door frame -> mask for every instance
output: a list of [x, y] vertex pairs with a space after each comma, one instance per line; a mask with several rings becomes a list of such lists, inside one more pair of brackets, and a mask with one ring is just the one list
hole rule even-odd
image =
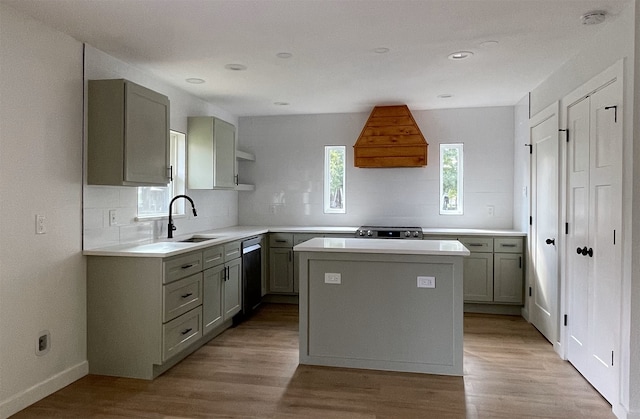
[[[557, 183], [557, 236], [556, 240], [557, 252], [556, 264], [558, 285], [556, 307], [556, 320], [557, 328], [555, 341], [551, 342], [556, 353], [563, 359], [565, 355], [561, 335], [562, 291], [561, 261], [563, 253], [565, 237], [562, 233], [563, 217], [563, 202], [565, 182], [565, 163], [566, 141], [563, 145], [562, 137], [558, 135], [557, 142], [557, 153], [558, 163], [557, 172], [558, 176]], [[531, 129], [536, 126], [555, 116], [557, 120], [558, 134], [560, 134], [561, 118], [560, 101], [556, 101], [540, 111], [529, 119], [529, 131], [531, 147], [535, 146], [531, 137]], [[530, 225], [528, 239], [530, 252], [529, 287], [534, 286], [536, 277], [533, 265], [537, 259], [535, 237], [537, 233], [537, 216]], [[537, 170], [533, 163], [531, 153], [530, 160], [530, 175], [529, 188], [531, 195], [529, 213], [532, 217], [537, 203], [537, 186], [534, 192], [534, 178]], [[532, 312], [531, 299], [528, 299], [528, 305], [529, 321], [531, 321]]]

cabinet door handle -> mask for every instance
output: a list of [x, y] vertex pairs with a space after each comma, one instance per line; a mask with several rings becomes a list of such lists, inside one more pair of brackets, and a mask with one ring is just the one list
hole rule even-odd
[[522, 257], [519, 257], [519, 268], [522, 269]]
[[181, 332], [182, 335], [186, 335], [187, 334], [193, 330], [192, 328], [189, 328]]
[[555, 245], [555, 239], [546, 239], [546, 244], [551, 245]]
[[188, 293], [180, 296], [182, 297], [181, 298], [185, 299], [193, 295], [193, 293]]
[[590, 248], [588, 249], [586, 254], [590, 257], [593, 257], [593, 253], [594, 253], [592, 248]]
[[169, 174], [168, 178], [169, 176], [169, 181], [172, 182], [173, 182], [173, 166], [171, 165], [168, 169]]
[[193, 264], [189, 264], [181, 266], [181, 269], [187, 269], [193, 266]]
[[[582, 254], [583, 249], [579, 247], [577, 249], [577, 254], [580, 254], [578, 255]], [[585, 248], [586, 250], [586, 247]]]

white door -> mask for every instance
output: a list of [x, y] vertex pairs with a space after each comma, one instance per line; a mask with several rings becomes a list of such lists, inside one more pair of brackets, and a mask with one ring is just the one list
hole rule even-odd
[[553, 344], [558, 343], [558, 291], [559, 287], [558, 274], [558, 248], [559, 244], [558, 229], [559, 212], [558, 201], [558, 169], [559, 157], [558, 102], [531, 118], [530, 124], [530, 135], [532, 146], [531, 162], [532, 224], [531, 246], [533, 267], [531, 283], [530, 322]]
[[622, 201], [621, 197], [622, 159], [622, 104], [621, 79], [601, 87], [592, 94], [567, 108], [567, 119], [570, 132], [568, 150], [568, 213], [569, 231], [567, 251], [568, 309], [568, 359], [608, 401], [613, 402], [617, 395], [619, 370], [616, 355], [619, 351], [621, 280], [621, 248], [620, 244]]

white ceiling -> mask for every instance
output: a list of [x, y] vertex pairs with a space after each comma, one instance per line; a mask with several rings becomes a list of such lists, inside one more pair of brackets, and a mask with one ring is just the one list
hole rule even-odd
[[[514, 105], [577, 51], [589, 43], [589, 39], [606, 25], [615, 25], [628, 0], [0, 0], [74, 37], [239, 116], [256, 115], [368, 112], [376, 104], [407, 104], [411, 110], [465, 107]], [[608, 17], [604, 25], [581, 25], [580, 15], [596, 9], [607, 11]], [[475, 55], [464, 61], [451, 61], [446, 56], [458, 50], [472, 51]], [[227, 71], [225, 64], [245, 64], [246, 71]], [[205, 79], [206, 83], [195, 86], [184, 81], [192, 77]], [[282, 51], [294, 54], [286, 60], [275, 56]], [[484, 41], [499, 41], [495, 47], [482, 47]], [[384, 54], [374, 52], [381, 47], [390, 49]], [[437, 98], [442, 94], [454, 95], [447, 99]], [[288, 106], [274, 105], [286, 101]]]

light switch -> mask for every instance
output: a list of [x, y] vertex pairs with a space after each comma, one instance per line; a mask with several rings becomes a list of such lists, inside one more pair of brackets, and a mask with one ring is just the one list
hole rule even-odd
[[341, 274], [339, 273], [325, 273], [324, 282], [328, 284], [341, 284]]
[[422, 276], [418, 276], [417, 279], [417, 287], [420, 288], [435, 288], [436, 286], [436, 281], [435, 277]]

